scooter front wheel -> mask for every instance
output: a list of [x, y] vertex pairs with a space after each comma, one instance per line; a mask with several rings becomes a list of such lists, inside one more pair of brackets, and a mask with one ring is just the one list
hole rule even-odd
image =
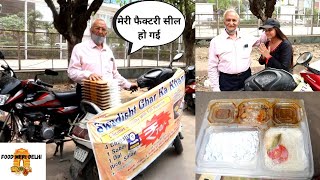
[[87, 165], [84, 169], [84, 175], [85, 179], [95, 180], [99, 180], [99, 175], [97, 166], [94, 158], [90, 160]]
[[179, 155], [183, 152], [183, 148], [181, 140], [179, 135], [178, 134], [174, 140], [173, 145], [177, 154]]

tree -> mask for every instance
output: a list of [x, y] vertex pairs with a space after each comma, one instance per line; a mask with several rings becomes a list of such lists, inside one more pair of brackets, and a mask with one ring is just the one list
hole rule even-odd
[[3, 17], [0, 18], [1, 26], [2, 29], [11, 30], [15, 30], [22, 31], [24, 28], [24, 20], [16, 14], [12, 14], [14, 15], [10, 15]]
[[[243, 2], [241, 2], [243, 0], [238, 1], [240, 0], [212, 0], [208, 0], [209, 3], [214, 3], [215, 5], [214, 4], [215, 9], [214, 9], [215, 11], [222, 10], [224, 11], [230, 8], [234, 8], [238, 13], [239, 4], [241, 5], [239, 6], [243, 6]], [[243, 7], [241, 8], [243, 9]]]
[[195, 36], [195, 29], [191, 28], [195, 20], [195, 3], [194, 1], [186, 0], [167, 0], [165, 1], [172, 5], [178, 9], [184, 14], [185, 18], [185, 28], [182, 35], [183, 36], [183, 40], [185, 47], [185, 54], [186, 64], [188, 64], [186, 65], [195, 64], [194, 50]]
[[257, 18], [262, 20], [263, 22], [268, 18], [272, 17], [272, 14], [274, 10], [274, 6], [275, 6], [277, 0], [249, 0], [250, 6], [250, 10]]
[[23, 35], [18, 31], [23, 31], [24, 29], [24, 20], [16, 14], [12, 15], [10, 15], [3, 17], [0, 18], [0, 27], [1, 29], [10, 30], [15, 30], [11, 32], [9, 31], [5, 31], [1, 32], [2, 34], [2, 38], [4, 39], [1, 39], [2, 42], [7, 45], [19, 45], [19, 41], [20, 43], [22, 39], [23, 41]]
[[85, 30], [87, 26], [87, 21], [90, 19], [91, 15], [96, 13], [99, 9], [103, 2], [103, 0], [93, 0], [89, 7], [88, 0], [56, 0], [59, 5], [59, 10], [58, 12], [52, 0], [45, 0], [48, 6], [51, 10], [53, 15], [53, 22], [54, 26], [59, 33], [68, 41], [68, 60], [70, 59], [72, 50], [75, 45], [81, 42]]
[[32, 32], [33, 33], [32, 40], [32, 44], [35, 44], [36, 40], [36, 30], [37, 28], [41, 28], [42, 26], [42, 24], [36, 19], [42, 19], [43, 15], [38, 11], [35, 11], [33, 10], [28, 13], [27, 25], [28, 23], [28, 30]]

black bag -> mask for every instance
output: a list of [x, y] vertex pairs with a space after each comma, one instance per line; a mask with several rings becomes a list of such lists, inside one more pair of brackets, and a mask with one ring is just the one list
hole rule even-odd
[[297, 85], [292, 76], [290, 73], [284, 70], [280, 69], [269, 68], [261, 71], [251, 76], [245, 80], [245, 85], [244, 90], [247, 91], [293, 91], [297, 86]]

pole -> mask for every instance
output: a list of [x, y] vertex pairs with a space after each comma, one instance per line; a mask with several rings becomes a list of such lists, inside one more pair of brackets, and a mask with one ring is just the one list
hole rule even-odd
[[59, 37], [59, 41], [60, 43], [59, 42], [60, 54], [60, 60], [62, 60], [62, 36], [60, 33]]
[[[128, 56], [127, 54], [127, 67], [130, 67], [130, 59], [131, 59], [129, 54]], [[128, 48], [129, 46], [129, 42], [127, 42]]]
[[238, 5], [238, 11], [239, 17], [241, 12], [240, 7], [240, 1], [242, 0], [237, 1], [239, 2]]
[[[129, 54], [127, 57], [127, 67], [130, 67], [130, 63], [131, 59]], [[133, 0], [129, 0], [129, 3], [133, 2], [131, 1]], [[129, 43], [127, 43], [127, 44], [129, 48]]]
[[25, 23], [24, 24], [25, 38], [25, 46], [24, 50], [25, 56], [25, 60], [29, 59], [27, 57], [27, 47], [28, 49], [27, 44], [27, 40], [28, 42], [27, 37], [27, 6], [28, 0], [25, 0], [25, 10], [24, 19]]
[[314, 10], [315, 6], [314, 8], [315, 4], [315, 0], [312, 0], [311, 11], [311, 17], [312, 15], [311, 20], [311, 35], [313, 35], [313, 28], [314, 14]]
[[159, 66], [160, 56], [160, 46], [158, 46], [157, 53], [157, 68]]

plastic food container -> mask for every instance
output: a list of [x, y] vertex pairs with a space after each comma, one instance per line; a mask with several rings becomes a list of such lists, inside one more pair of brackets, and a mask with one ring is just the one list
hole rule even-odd
[[234, 168], [239, 169], [254, 169], [257, 167], [258, 151], [260, 148], [260, 133], [257, 128], [245, 127], [240, 128], [228, 127], [217, 127], [211, 126], [210, 128], [206, 129], [204, 138], [201, 145], [203, 147], [199, 153], [198, 157], [201, 163], [213, 168], [220, 167], [229, 167], [230, 165]]
[[297, 125], [301, 119], [300, 107], [295, 103], [289, 102], [278, 102], [280, 103], [276, 103], [273, 109], [274, 113], [273, 122], [278, 126], [288, 125], [287, 126]]
[[309, 130], [303, 100], [291, 99], [279, 99], [269, 98], [267, 99], [233, 99], [213, 100], [209, 102], [207, 110], [204, 117], [196, 143], [196, 173], [203, 174], [208, 173], [216, 175], [229, 176], [236, 176], [254, 178], [289, 179], [311, 179], [314, 172], [314, 168], [312, 150]]
[[277, 128], [271, 127], [266, 131], [263, 142], [263, 152], [264, 156], [263, 160], [263, 164], [266, 169], [267, 170], [292, 173], [299, 171], [302, 172], [308, 171], [308, 160], [307, 156], [311, 156], [306, 153], [305, 142], [303, 138], [303, 133], [301, 128], [275, 127]]
[[268, 122], [270, 118], [271, 110], [270, 106], [268, 102], [264, 100], [254, 100], [250, 101], [242, 102], [239, 106], [239, 117], [240, 123], [251, 124], [260, 123], [262, 124]]
[[208, 117], [208, 121], [211, 123], [231, 123], [235, 120], [236, 114], [236, 108], [234, 104], [229, 102], [218, 102], [216, 103], [215, 103], [209, 107], [210, 109], [209, 111], [210, 113]]

